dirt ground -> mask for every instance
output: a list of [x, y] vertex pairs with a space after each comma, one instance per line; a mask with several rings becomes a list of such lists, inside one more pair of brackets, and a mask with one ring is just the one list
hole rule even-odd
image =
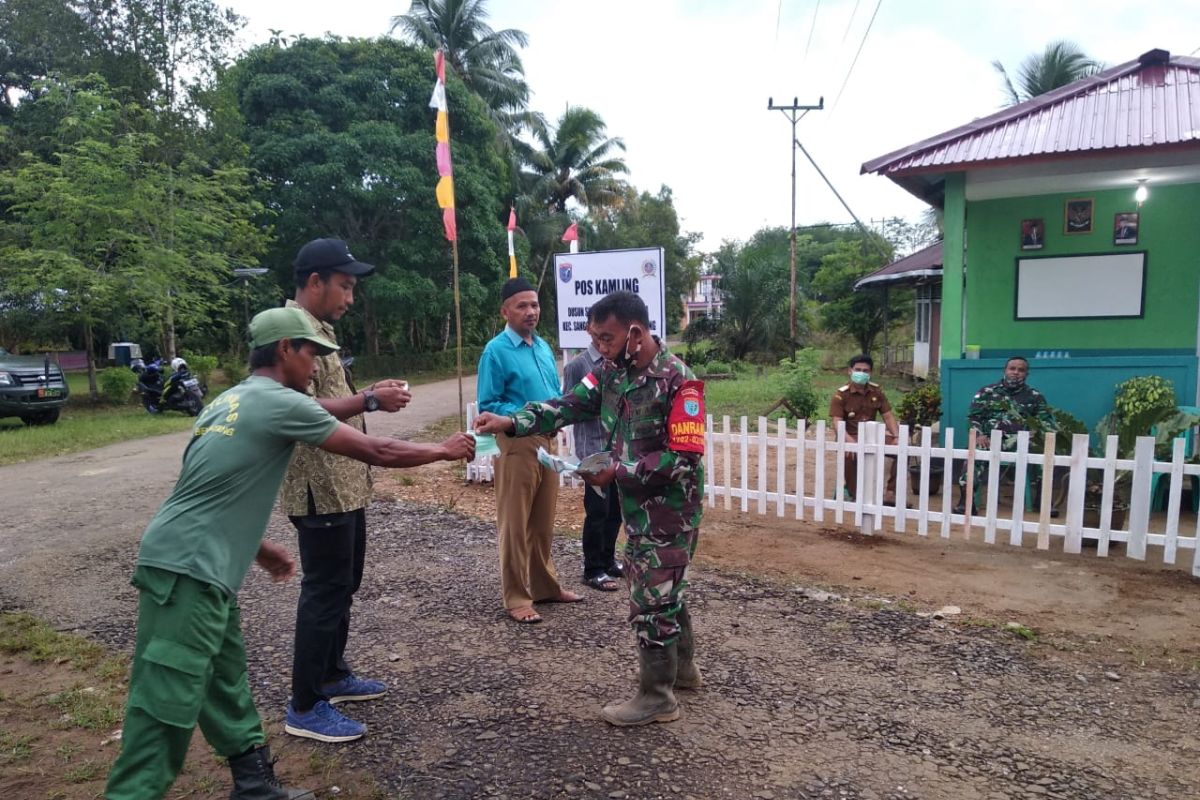
[[[287, 699], [297, 582], [274, 586], [255, 570], [241, 593], [252, 688], [286, 777], [319, 790], [317, 796], [401, 800], [500, 798], [666, 798], [1006, 800], [1010, 798], [1184, 798], [1200, 796], [1200, 747], [1194, 735], [1200, 700], [1200, 584], [1180, 568], [1131, 561], [1119, 549], [1108, 558], [964, 541], [957, 528], [951, 539], [889, 534], [866, 538], [848, 529], [707, 509], [690, 595], [706, 686], [680, 695], [684, 716], [678, 723], [617, 731], [598, 720], [599, 706], [631, 693], [636, 665], [623, 594], [588, 592], [584, 604], [542, 606], [545, 624], [524, 627], [507, 622], [499, 604], [492, 486], [464, 484], [462, 466], [432, 466], [378, 476], [366, 580], [358, 596], [349, 655], [358, 671], [389, 682], [387, 698], [345, 709], [370, 727], [366, 739], [338, 747], [296, 740], [282, 734], [280, 717]], [[53, 504], [20, 507], [21, 527], [0, 531], [0, 608], [27, 611], [128, 655], [133, 640], [136, 597], [128, 582], [150, 491], [132, 509], [115, 486], [119, 474], [145, 473], [168, 488], [182, 440], [166, 437], [119, 450], [118, 461], [96, 453], [0, 471], [0, 508], [12, 504], [3, 487], [40, 487]], [[96, 798], [116, 747], [111, 726], [72, 727], [60, 711], [62, 693], [108, 692], [119, 707], [120, 680], [111, 688], [62, 664], [31, 665], [19, 655], [0, 654], [0, 798]], [[567, 586], [579, 586], [581, 489], [561, 491], [554, 559]], [[227, 797], [228, 775], [197, 738], [184, 778], [169, 797]], [[294, 531], [276, 514], [267, 536], [294, 549]]]
[[[867, 537], [847, 527], [725, 510], [706, 507], [697, 562], [698, 566], [861, 597], [899, 600], [918, 611], [932, 612], [947, 606], [959, 607], [962, 617], [993, 625], [1015, 621], [1041, 633], [1112, 651], [1124, 650], [1141, 658], [1200, 670], [1200, 580], [1192, 578], [1183, 565], [1153, 564], [1156, 548], [1151, 548], [1148, 562], [1129, 560], [1117, 546], [1105, 559], [1086, 547], [1080, 555], [1051, 550], [983, 544], [981, 533], [966, 541], [957, 525], [950, 536], [886, 533]], [[378, 494], [397, 500], [419, 502], [488, 520], [494, 519], [494, 496], [490, 484], [463, 484], [460, 467], [433, 465], [384, 477], [377, 486]], [[565, 487], [560, 491], [556, 524], [560, 530], [579, 536], [583, 514], [581, 489]]]

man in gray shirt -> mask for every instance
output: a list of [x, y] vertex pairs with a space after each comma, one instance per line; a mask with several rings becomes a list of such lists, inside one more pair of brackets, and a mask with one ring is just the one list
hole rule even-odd
[[[623, 577], [623, 568], [615, 559], [615, 545], [622, 522], [619, 495], [613, 483], [603, 489], [603, 495], [587, 485], [583, 487], [585, 516], [582, 537], [584, 559], [583, 580], [587, 586], [602, 591], [614, 591], [619, 588], [617, 580]], [[574, 424], [573, 431], [576, 457], [581, 459], [594, 453], [607, 450], [609, 444], [600, 419]], [[601, 356], [594, 346], [590, 346], [564, 366], [563, 374], [563, 394], [567, 393], [589, 373], [600, 368]]]

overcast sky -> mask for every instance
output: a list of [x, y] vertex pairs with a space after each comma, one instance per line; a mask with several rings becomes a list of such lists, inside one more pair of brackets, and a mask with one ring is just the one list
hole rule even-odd
[[[704, 233], [703, 249], [713, 249], [724, 239], [744, 239], [764, 225], [788, 226], [790, 212], [790, 124], [780, 111], [767, 111], [768, 96], [780, 103], [816, 104], [822, 96], [826, 106], [798, 123], [797, 136], [853, 210], [864, 221], [894, 216], [916, 219], [924, 205], [883, 177], [858, 174], [863, 162], [995, 111], [1005, 99], [991, 61], [999, 58], [1013, 74], [1021, 58], [1057, 38], [1068, 37], [1109, 66], [1128, 61], [1157, 46], [1185, 56], [1200, 51], [1200, 2], [1063, 0], [1036, 4], [943, 0], [494, 0], [488, 4], [493, 28], [517, 28], [530, 34], [530, 46], [521, 52], [535, 108], [554, 121], [568, 104], [591, 107], [605, 119], [610, 135], [624, 139], [631, 180], [640, 190], [672, 189], [684, 229]], [[265, 42], [271, 29], [310, 36], [374, 37], [387, 34], [390, 16], [407, 12], [408, 5], [345, 0], [337, 4], [299, 4], [291, 0], [235, 0], [228, 5], [247, 18], [246, 44]], [[850, 221], [850, 216], [799, 152], [797, 156], [797, 224]]]

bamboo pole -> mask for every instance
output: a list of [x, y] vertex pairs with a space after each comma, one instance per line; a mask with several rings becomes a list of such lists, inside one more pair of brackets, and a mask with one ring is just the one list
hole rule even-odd
[[457, 243], [457, 235], [452, 242], [452, 261], [453, 287], [456, 327], [456, 366], [458, 389], [458, 413], [460, 425], [460, 430], [466, 430], [464, 414], [465, 410], [463, 389], [462, 342], [462, 330], [461, 301], [459, 277], [459, 257]]

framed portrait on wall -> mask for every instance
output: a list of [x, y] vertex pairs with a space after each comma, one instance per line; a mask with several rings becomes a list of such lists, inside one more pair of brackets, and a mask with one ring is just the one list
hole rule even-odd
[[1139, 212], [1121, 212], [1114, 215], [1114, 245], [1134, 245], [1138, 243]]
[[1064, 211], [1064, 233], [1068, 235], [1092, 233], [1093, 227], [1093, 199], [1087, 198], [1085, 199], [1069, 199], [1065, 202]]
[[1045, 239], [1045, 228], [1044, 219], [1040, 218], [1033, 219], [1025, 219], [1021, 221], [1021, 239], [1020, 246], [1021, 250], [1038, 250], [1043, 248]]

